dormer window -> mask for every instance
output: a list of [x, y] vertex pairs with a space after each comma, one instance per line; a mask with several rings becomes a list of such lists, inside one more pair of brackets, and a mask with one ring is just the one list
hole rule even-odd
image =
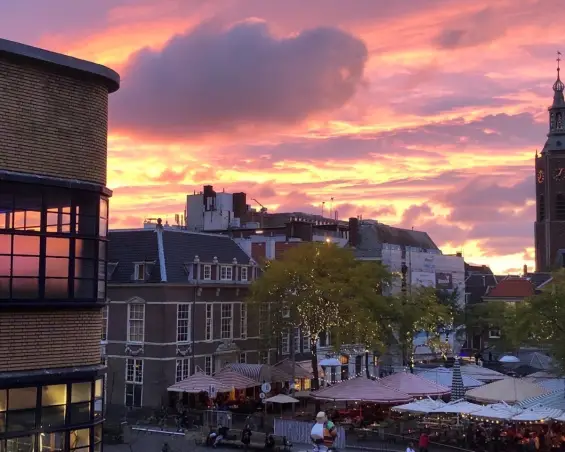
[[113, 274], [117, 268], [118, 262], [108, 262], [106, 271], [107, 273], [107, 279], [110, 280], [112, 279]]
[[231, 266], [221, 266], [220, 271], [220, 279], [225, 281], [227, 280], [231, 280], [233, 279], [232, 275], [233, 267]]
[[246, 266], [242, 266], [241, 269], [241, 281], [248, 281], [248, 267]]
[[146, 264], [144, 263], [135, 263], [134, 274], [134, 280], [139, 281], [143, 281], [145, 280], [146, 268]]
[[203, 265], [203, 270], [202, 275], [203, 280], [211, 280], [211, 265]]

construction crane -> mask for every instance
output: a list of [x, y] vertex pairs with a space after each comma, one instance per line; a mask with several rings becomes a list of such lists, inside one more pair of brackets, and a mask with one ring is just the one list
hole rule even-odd
[[262, 205], [258, 200], [254, 199], [251, 200], [258, 204], [261, 208], [260, 211], [261, 213], [265, 213], [267, 212], [267, 208]]
[[253, 198], [252, 201], [253, 201], [261, 207], [260, 212], [260, 226], [262, 230], [264, 221], [264, 215], [267, 211], [267, 208], [262, 205], [259, 201]]

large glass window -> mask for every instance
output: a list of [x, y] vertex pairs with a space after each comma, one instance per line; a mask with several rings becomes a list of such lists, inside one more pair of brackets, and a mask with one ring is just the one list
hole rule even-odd
[[41, 425], [44, 427], [57, 427], [65, 424], [66, 407], [67, 399], [67, 385], [56, 385], [46, 386], [42, 388], [42, 398]]
[[41, 433], [39, 439], [39, 452], [63, 452], [65, 449], [65, 442], [66, 432], [62, 431], [64, 432]]
[[105, 298], [105, 280], [99, 276], [105, 274], [106, 244], [98, 239], [107, 236], [108, 210], [108, 199], [92, 192], [1, 181], [0, 188], [0, 300], [7, 299], [19, 300], [50, 299], [64, 300], [69, 299], [91, 300]]

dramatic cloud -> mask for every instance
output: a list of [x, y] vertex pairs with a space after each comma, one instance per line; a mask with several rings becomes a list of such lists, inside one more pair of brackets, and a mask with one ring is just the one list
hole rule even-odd
[[463, 2], [456, 0], [395, 1], [359, 0], [345, 6], [342, 0], [157, 0], [104, 0], [88, 3], [67, 0], [0, 2], [0, 27], [5, 37], [109, 65], [122, 73], [122, 89], [111, 96], [108, 185], [114, 190], [111, 221], [114, 227], [140, 226], [146, 216], [171, 220], [184, 210], [185, 196], [209, 184], [228, 192], [244, 191], [273, 211], [296, 210], [317, 213], [337, 212], [341, 219], [356, 215], [427, 232], [445, 253], [462, 251], [467, 261], [492, 265], [496, 272], [533, 266], [534, 152], [543, 146], [548, 128], [547, 107], [552, 97], [556, 52], [562, 41], [560, 0], [510, 0]]
[[272, 35], [264, 22], [246, 21], [226, 30], [207, 24], [185, 35], [176, 36], [160, 51], [145, 49], [134, 55], [125, 70], [125, 84], [112, 101], [114, 126], [143, 133], [179, 136], [220, 133], [241, 130], [253, 130], [263, 124], [285, 125], [298, 123], [314, 114], [330, 112], [342, 106], [354, 95], [362, 80], [367, 54], [367, 50], [363, 42], [351, 35], [334, 28], [319, 28], [303, 31], [292, 37], [280, 39]]

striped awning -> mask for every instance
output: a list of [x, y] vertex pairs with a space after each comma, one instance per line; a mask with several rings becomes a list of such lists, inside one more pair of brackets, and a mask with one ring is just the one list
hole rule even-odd
[[226, 385], [217, 379], [213, 377], [200, 372], [199, 371], [186, 379], [176, 383], [168, 388], [168, 391], [173, 392], [189, 393], [212, 392], [229, 392], [232, 388]]
[[451, 395], [451, 400], [455, 401], [458, 400], [464, 399], [465, 393], [465, 389], [462, 375], [461, 370], [460, 362], [458, 357], [456, 357], [454, 363], [452, 372]]
[[397, 390], [415, 397], [436, 396], [441, 396], [449, 394], [451, 390], [444, 386], [435, 383], [412, 373], [401, 372], [390, 375], [379, 380], [383, 384]]
[[213, 375], [215, 376], [213, 377], [225, 385], [237, 389], [245, 389], [254, 387], [260, 385], [260, 383], [242, 374], [232, 370], [225, 369]]
[[[275, 369], [283, 370], [287, 375], [292, 376], [293, 374], [293, 364], [291, 360], [286, 359], [274, 365]], [[295, 378], [300, 379], [310, 379], [314, 376], [304, 368], [299, 365], [298, 363], [294, 363], [294, 374]]]
[[553, 408], [563, 410], [565, 410], [565, 389], [559, 390], [526, 399], [520, 402], [519, 405], [523, 408], [530, 408], [535, 406], [542, 405], [548, 408]]
[[364, 377], [357, 377], [311, 393], [311, 397], [320, 400], [345, 401], [359, 401], [383, 404], [406, 403], [412, 401], [414, 397], [384, 385], [377, 380], [368, 379]]
[[260, 364], [233, 363], [227, 364], [224, 368], [224, 370], [230, 370], [238, 373], [258, 382], [262, 382], [262, 371], [264, 365]]

